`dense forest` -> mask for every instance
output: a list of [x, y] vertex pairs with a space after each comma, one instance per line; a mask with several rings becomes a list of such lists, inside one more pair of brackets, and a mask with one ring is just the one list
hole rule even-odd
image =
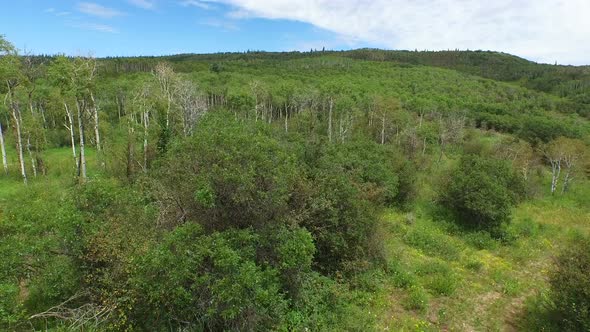
[[380, 330], [403, 331], [588, 331], [590, 325], [590, 67], [538, 64], [503, 53], [475, 51], [417, 52], [372, 49], [278, 53], [257, 52], [177, 55], [158, 57], [102, 58], [21, 54], [10, 42], [0, 37], [0, 138], [3, 166], [0, 182], [0, 329], [12, 331], [44, 330], [57, 331], [363, 331]]

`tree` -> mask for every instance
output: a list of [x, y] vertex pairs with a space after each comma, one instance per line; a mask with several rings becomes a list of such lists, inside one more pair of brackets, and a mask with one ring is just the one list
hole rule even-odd
[[542, 146], [542, 151], [546, 159], [549, 163], [552, 171], [551, 192], [553, 195], [557, 190], [559, 181], [561, 177], [562, 171], [565, 171], [565, 176], [563, 177], [563, 181], [561, 193], [567, 192], [572, 180], [583, 164], [587, 153], [587, 148], [584, 142], [580, 140], [563, 137], [559, 137], [543, 147]]
[[[66, 127], [70, 130], [72, 148], [76, 164], [77, 175], [84, 181], [87, 176], [85, 150], [85, 128], [86, 116], [89, 108], [92, 108], [93, 93], [96, 75], [97, 65], [96, 60], [91, 57], [77, 57], [71, 60], [63, 56], [58, 56], [51, 65], [49, 71], [54, 83], [60, 87], [61, 94], [64, 99], [64, 106], [68, 121]], [[79, 159], [76, 156], [74, 133], [74, 125], [73, 114], [68, 105], [68, 99], [74, 99], [76, 106], [76, 115], [78, 127], [79, 143], [80, 150]]]
[[198, 120], [207, 110], [207, 102], [203, 95], [199, 90], [198, 86], [188, 79], [179, 79], [175, 88], [176, 102], [180, 109], [182, 117], [183, 134], [187, 136], [191, 135]]
[[401, 108], [401, 104], [398, 98], [391, 97], [383, 97], [380, 95], [373, 98], [373, 107], [379, 119], [380, 125], [380, 143], [385, 144], [387, 137], [387, 133], [389, 129], [393, 124], [393, 119], [395, 115]]
[[159, 84], [161, 91], [167, 103], [165, 120], [166, 128], [169, 128], [170, 124], [170, 116], [171, 110], [174, 94], [174, 86], [176, 82], [176, 75], [172, 67], [169, 63], [163, 62], [159, 62], [155, 67], [153, 73], [156, 79]]
[[439, 113], [438, 130], [438, 137], [440, 149], [440, 152], [438, 160], [440, 162], [444, 153], [445, 149], [447, 145], [459, 142], [463, 139], [463, 132], [465, 125], [465, 118], [464, 114], [451, 114], [450, 116], [446, 117]]
[[16, 97], [16, 89], [22, 85], [26, 79], [22, 71], [22, 63], [17, 51], [12, 44], [0, 36], [0, 77], [7, 88], [6, 102], [8, 102], [15, 128], [16, 144], [22, 178], [24, 183], [27, 184], [27, 176], [23, 151], [24, 147], [23, 134], [23, 122], [19, 103]]
[[516, 139], [517, 140], [505, 139], [499, 147], [499, 156], [511, 162], [513, 167], [522, 177], [525, 182], [528, 180], [531, 170], [539, 160], [532, 147], [527, 141]]
[[134, 96], [133, 102], [135, 106], [139, 112], [140, 120], [142, 124], [143, 130], [143, 163], [142, 167], [144, 172], [147, 172], [148, 168], [148, 141], [150, 128], [152, 107], [151, 107], [153, 100], [149, 99], [151, 98], [154, 87], [148, 82], [144, 82], [139, 86], [137, 91]]
[[249, 84], [250, 91], [254, 98], [254, 103], [255, 121], [258, 121], [259, 116], [264, 119], [265, 102], [267, 101], [268, 97], [268, 92], [262, 82], [258, 80], [252, 80]]
[[162, 192], [160, 203], [163, 213], [162, 219], [171, 224], [181, 223], [187, 220], [200, 219], [208, 227], [221, 230], [231, 227], [240, 228], [252, 227], [257, 228], [277, 221], [288, 208], [288, 198], [296, 180], [298, 171], [293, 160], [276, 139], [260, 126], [253, 123], [242, 124], [225, 112], [208, 113], [199, 123], [193, 135], [181, 140], [170, 149], [157, 170], [159, 187]]
[[3, 167], [5, 174], [8, 174], [8, 167], [6, 151], [4, 136], [1, 120], [0, 122], [0, 147], [2, 155], [2, 159]]
[[462, 158], [459, 164], [442, 188], [441, 197], [441, 202], [454, 213], [460, 223], [472, 228], [488, 230], [494, 233], [500, 230], [501, 226], [509, 222], [512, 208], [519, 200], [524, 191], [524, 187], [521, 179], [513, 173], [509, 166], [505, 161], [490, 159], [473, 155], [469, 155]]
[[[144, 318], [150, 317], [145, 329], [151, 329], [159, 324], [168, 328], [174, 325], [184, 326], [190, 329], [211, 331], [222, 330], [252, 331], [257, 330], [276, 330], [286, 315], [287, 304], [286, 294], [282, 293], [277, 269], [270, 266], [265, 266], [256, 262], [256, 247], [262, 240], [251, 230], [234, 230], [207, 235], [199, 225], [190, 223], [177, 228], [165, 237], [163, 243], [149, 251], [138, 263], [135, 269], [137, 272], [132, 284], [136, 294], [140, 296], [134, 309], [138, 323], [143, 325]], [[312, 241], [308, 236], [307, 240], [310, 245]]]

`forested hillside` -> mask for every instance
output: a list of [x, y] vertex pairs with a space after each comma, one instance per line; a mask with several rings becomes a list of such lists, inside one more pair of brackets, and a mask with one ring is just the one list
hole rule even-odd
[[463, 330], [467, 331], [514, 330], [582, 331], [590, 328], [590, 151], [589, 68], [541, 65], [505, 54], [486, 52], [416, 52], [370, 50], [275, 53], [258, 52], [125, 58], [106, 58], [22, 55], [5, 39], [0, 39], [0, 142], [4, 164], [0, 180], [0, 330], [179, 331], [300, 331], [371, 330], [414, 331]]

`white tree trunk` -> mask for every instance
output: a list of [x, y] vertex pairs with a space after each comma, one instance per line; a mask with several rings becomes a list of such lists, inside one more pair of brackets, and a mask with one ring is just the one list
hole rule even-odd
[[93, 94], [91, 92], [90, 97], [91, 95], [92, 104], [92, 108], [94, 120], [94, 127], [95, 137], [96, 147], [97, 151], [101, 151], [100, 137], [99, 124], [99, 120], [98, 107], [96, 104]]
[[3, 166], [5, 174], [8, 174], [8, 168], [6, 151], [4, 138], [1, 124], [0, 122], [0, 146], [2, 154], [2, 158]]
[[20, 115], [20, 111], [17, 104], [14, 100], [13, 92], [9, 85], [9, 91], [10, 103], [12, 110], [12, 116], [14, 120], [15, 124], [17, 140], [17, 151], [19, 159], [21, 174], [23, 178], [23, 182], [27, 185], [27, 178], [24, 157], [23, 149], [22, 132], [22, 120]]
[[37, 177], [37, 172], [36, 161], [30, 147], [31, 147], [30, 141], [30, 137], [27, 137], [27, 151], [31, 160], [31, 163], [34, 177]]
[[79, 175], [82, 177], [83, 181], [86, 180], [87, 176], [86, 167], [85, 148], [84, 131], [83, 116], [84, 106], [85, 108], [84, 102], [77, 102], [77, 115], [79, 134], [80, 152]]
[[69, 125], [64, 125], [69, 131], [70, 133], [71, 145], [76, 173], [77, 174], [79, 173], [79, 169], [78, 156], [77, 157], [75, 138], [73, 116], [69, 109], [67, 105], [64, 101], [64, 105]]
[[552, 172], [551, 193], [552, 194], [554, 194], [557, 188], [559, 176], [560, 176], [561, 168], [561, 160], [559, 159], [557, 160], [551, 160]]
[[170, 115], [172, 100], [171, 92], [168, 92], [167, 101], [166, 121], [166, 128], [169, 128], [169, 124], [170, 120], [169, 121]]
[[288, 130], [288, 108], [286, 104], [285, 106], [285, 110], [284, 121], [284, 125], [285, 131], [287, 134]]
[[561, 194], [563, 194], [568, 190], [569, 186], [569, 184], [572, 178], [570, 175], [570, 171], [568, 170], [565, 175], [563, 183], [562, 188]]

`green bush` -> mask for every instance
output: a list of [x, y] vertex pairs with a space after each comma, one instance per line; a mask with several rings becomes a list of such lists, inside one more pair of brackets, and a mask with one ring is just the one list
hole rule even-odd
[[165, 158], [157, 168], [157, 182], [154, 188], [155, 193], [168, 212], [162, 221], [173, 225], [186, 220], [198, 221], [209, 229], [222, 230], [230, 228], [244, 228], [251, 227], [260, 228], [273, 223], [284, 217], [289, 210], [289, 200], [297, 180], [301, 178], [300, 170], [292, 153], [273, 137], [267, 127], [250, 123], [240, 123], [230, 115], [221, 112], [217, 114], [210, 114], [202, 119], [195, 129], [194, 135], [171, 144]]
[[457, 276], [451, 273], [451, 274], [436, 275], [431, 278], [428, 283], [428, 288], [438, 295], [449, 296], [453, 294], [457, 288], [459, 283]]
[[347, 178], [331, 172], [318, 172], [313, 179], [314, 188], [311, 188], [302, 213], [301, 225], [308, 229], [312, 235], [318, 252], [315, 257], [315, 267], [322, 272], [331, 273], [353, 267], [348, 263], [370, 260], [372, 254], [369, 242], [374, 232], [377, 221], [373, 209], [369, 203], [361, 198], [358, 190]]
[[407, 296], [404, 300], [403, 305], [406, 309], [411, 310], [425, 311], [428, 307], [429, 299], [427, 292], [423, 288], [419, 286], [413, 286], [409, 288], [409, 292]]
[[168, 235], [162, 244], [149, 251], [142, 259], [137, 262], [136, 273], [132, 280], [133, 289], [138, 298], [135, 312], [138, 322], [143, 322], [143, 328], [168, 327], [213, 330], [266, 330], [275, 328], [281, 324], [286, 312], [288, 303], [280, 290], [279, 273], [276, 269], [258, 265], [255, 260], [258, 238], [253, 232], [245, 230], [228, 231], [205, 235], [202, 228], [195, 224], [187, 224], [176, 229]]
[[453, 172], [441, 193], [441, 202], [454, 213], [458, 221], [469, 228], [487, 230], [498, 236], [503, 225], [509, 223], [511, 216], [511, 210], [519, 200], [524, 191], [522, 180], [514, 173], [506, 162], [500, 160], [488, 159], [473, 155], [469, 155], [462, 158], [458, 166]]
[[387, 265], [387, 272], [392, 275], [392, 279], [393, 283], [396, 287], [403, 288], [408, 288], [416, 284], [416, 279], [415, 275], [403, 268], [397, 261], [393, 261]]
[[566, 330], [571, 331], [590, 331], [590, 237], [576, 236], [572, 241], [572, 243], [560, 253], [556, 260], [554, 269], [550, 274], [551, 298], [554, 303], [555, 309], [554, 319]]
[[[320, 148], [320, 155], [316, 155], [317, 160], [307, 161], [311, 167], [329, 170], [338, 174], [347, 176], [350, 180], [360, 191], [365, 199], [377, 204], [386, 205], [391, 205], [404, 198], [399, 195], [410, 195], [410, 193], [400, 193], [399, 189], [400, 185], [399, 170], [405, 167], [405, 158], [391, 147], [377, 144], [371, 141], [358, 140], [352, 142], [324, 147]], [[410, 181], [412, 175], [405, 180]], [[404, 182], [407, 187], [411, 186]], [[409, 191], [412, 189], [404, 188]]]

